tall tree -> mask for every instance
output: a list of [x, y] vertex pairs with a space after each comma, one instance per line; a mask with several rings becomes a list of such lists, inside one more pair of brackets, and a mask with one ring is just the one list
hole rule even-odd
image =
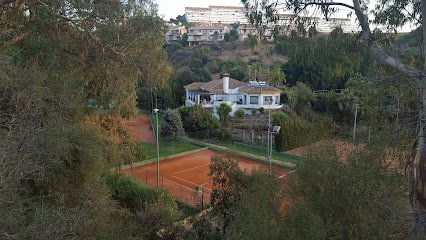
[[413, 0], [380, 0], [376, 2], [373, 12], [374, 19], [370, 22], [368, 5], [369, 1], [361, 0], [352, 0], [352, 4], [341, 1], [327, 0], [269, 0], [265, 1], [247, 0], [240, 0], [249, 11], [248, 16], [251, 22], [257, 25], [261, 25], [265, 18], [269, 21], [273, 21], [277, 18], [276, 12], [282, 9], [291, 11], [299, 16], [304, 10], [309, 10], [313, 9], [318, 10], [327, 18], [340, 9], [344, 8], [354, 13], [362, 30], [360, 36], [364, 41], [378, 62], [394, 69], [401, 74], [409, 78], [415, 78], [417, 81], [417, 88], [419, 95], [418, 127], [416, 140], [415, 157], [409, 160], [410, 171], [412, 179], [411, 192], [411, 200], [414, 213], [418, 224], [426, 231], [425, 218], [426, 220], [426, 134], [426, 59], [423, 59], [423, 69], [414, 69], [386, 52], [382, 45], [377, 40], [372, 33], [370, 25], [372, 23], [381, 24], [392, 30], [396, 30], [399, 27], [408, 22], [423, 26], [423, 45], [424, 57], [426, 54], [426, 18], [424, 18], [426, 11], [426, 0], [419, 1]]
[[142, 80], [161, 85], [168, 77], [169, 70], [162, 45], [164, 23], [156, 14], [156, 5], [150, 0], [109, 1], [27, 0], [0, 0], [0, 203], [0, 230], [2, 237], [12, 239], [105, 238], [120, 238], [111, 234], [119, 232], [124, 213], [111, 198], [104, 179], [106, 173], [119, 162], [118, 145], [102, 137], [97, 126], [88, 126], [85, 116], [89, 115], [87, 100], [94, 99], [114, 116], [130, 116], [136, 113], [136, 82]]

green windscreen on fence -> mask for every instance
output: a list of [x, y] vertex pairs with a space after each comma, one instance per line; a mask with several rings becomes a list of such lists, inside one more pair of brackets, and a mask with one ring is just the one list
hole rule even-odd
[[[261, 156], [267, 156], [267, 148], [262, 147], [243, 143], [238, 142], [234, 142], [234, 147], [238, 150], [254, 154]], [[297, 163], [302, 159], [302, 157], [294, 155], [284, 152], [276, 152], [274, 149], [272, 152], [272, 158], [277, 160], [290, 162]]]

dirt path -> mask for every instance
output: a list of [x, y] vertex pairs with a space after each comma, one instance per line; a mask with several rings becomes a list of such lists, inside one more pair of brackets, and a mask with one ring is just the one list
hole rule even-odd
[[149, 115], [142, 115], [130, 120], [123, 120], [123, 122], [126, 126], [131, 128], [134, 132], [134, 136], [138, 141], [155, 143], [156, 142], [153, 131], [152, 130], [150, 124], [150, 119]]

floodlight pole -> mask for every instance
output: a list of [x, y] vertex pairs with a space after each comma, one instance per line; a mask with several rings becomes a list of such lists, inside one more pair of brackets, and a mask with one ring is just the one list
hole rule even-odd
[[272, 169], [271, 163], [272, 143], [271, 123], [271, 106], [272, 100], [271, 98], [269, 105], [269, 109], [268, 126], [268, 152], [269, 168], [270, 173]]
[[156, 139], [157, 157], [157, 188], [159, 188], [160, 178], [160, 172], [159, 155], [159, 137], [158, 120], [158, 113], [159, 109], [155, 108], [154, 111], [156, 115]]

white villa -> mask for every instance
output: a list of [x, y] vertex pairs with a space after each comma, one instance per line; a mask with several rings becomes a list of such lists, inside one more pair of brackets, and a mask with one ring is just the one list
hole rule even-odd
[[186, 91], [186, 97], [185, 106], [191, 106], [196, 104], [200, 104], [205, 108], [210, 109], [217, 117], [216, 108], [222, 103], [226, 103], [232, 107], [231, 117], [240, 107], [244, 110], [246, 114], [251, 114], [251, 109], [259, 109], [263, 107], [265, 109], [280, 109], [283, 105], [280, 104], [280, 96], [281, 90], [275, 87], [267, 85], [266, 82], [249, 81], [248, 83], [229, 78], [229, 74], [223, 74], [223, 78], [206, 82], [195, 82], [185, 86], [184, 87]]

